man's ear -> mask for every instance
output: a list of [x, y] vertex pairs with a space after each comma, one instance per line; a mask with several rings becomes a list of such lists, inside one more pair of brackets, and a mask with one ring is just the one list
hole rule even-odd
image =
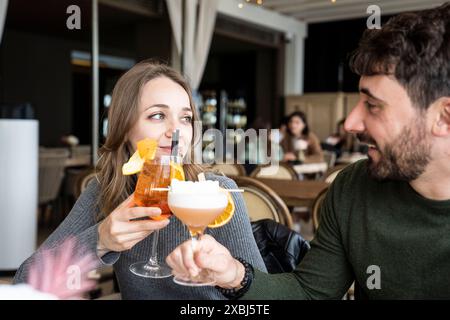
[[432, 127], [433, 134], [440, 136], [445, 136], [450, 134], [450, 97], [444, 97], [437, 100], [437, 111], [436, 115], [435, 120]]

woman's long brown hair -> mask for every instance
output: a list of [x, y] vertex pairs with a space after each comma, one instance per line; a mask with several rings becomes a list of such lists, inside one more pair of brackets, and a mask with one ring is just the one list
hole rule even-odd
[[[183, 87], [188, 94], [193, 115], [193, 137], [190, 149], [190, 158], [193, 159], [194, 146], [196, 145], [201, 134], [194, 125], [195, 121], [199, 119], [193, 100], [191, 91], [187, 82], [177, 71], [166, 65], [158, 62], [147, 60], [137, 64], [123, 75], [118, 81], [113, 90], [111, 104], [108, 114], [108, 132], [106, 141], [99, 151], [99, 159], [96, 169], [97, 176], [100, 186], [100, 194], [98, 200], [98, 205], [100, 209], [98, 220], [105, 218], [122, 202], [133, 192], [136, 182], [136, 176], [123, 176], [122, 171], [122, 165], [127, 161], [134, 151], [132, 146], [128, 139], [128, 134], [138, 120], [139, 114], [139, 101], [143, 87], [148, 81], [160, 77], [166, 77]], [[183, 164], [187, 180], [196, 180], [199, 173], [204, 171], [202, 166], [194, 164]]]

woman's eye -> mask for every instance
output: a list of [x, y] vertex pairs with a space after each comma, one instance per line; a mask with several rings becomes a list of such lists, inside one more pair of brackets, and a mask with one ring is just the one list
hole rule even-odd
[[151, 115], [147, 118], [151, 119], [158, 120], [163, 120], [164, 118], [164, 114], [160, 113], [158, 113], [156, 114]]
[[191, 116], [184, 116], [182, 119], [183, 121], [188, 123], [192, 123], [193, 117]]

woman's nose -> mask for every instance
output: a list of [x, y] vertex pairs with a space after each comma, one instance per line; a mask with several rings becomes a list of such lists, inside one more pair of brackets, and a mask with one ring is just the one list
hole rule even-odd
[[171, 119], [167, 121], [166, 131], [165, 134], [167, 138], [172, 138], [172, 135], [175, 130], [179, 128], [179, 124], [177, 120], [175, 119]]

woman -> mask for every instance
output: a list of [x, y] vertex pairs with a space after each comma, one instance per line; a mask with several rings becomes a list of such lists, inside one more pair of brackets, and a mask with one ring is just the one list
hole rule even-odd
[[[160, 208], [133, 207], [133, 192], [136, 182], [136, 177], [122, 175], [121, 167], [136, 150], [137, 141], [147, 137], [158, 140], [157, 155], [167, 154], [170, 149], [172, 133], [176, 128], [180, 130], [179, 149], [185, 161], [193, 154], [195, 142], [193, 136], [200, 137], [202, 132], [194, 133], [194, 121], [198, 120], [189, 86], [181, 75], [167, 66], [151, 62], [141, 62], [132, 68], [119, 79], [113, 91], [112, 102], [109, 112], [109, 124], [107, 140], [100, 151], [100, 158], [96, 168], [98, 181], [91, 182], [78, 200], [66, 219], [46, 241], [39, 250], [46, 248], [57, 250], [62, 240], [71, 235], [77, 237], [80, 252], [84, 246], [89, 250], [96, 251], [100, 262], [105, 265], [113, 265], [123, 299], [224, 299], [213, 287], [184, 287], [173, 283], [172, 278], [152, 279], [135, 276], [129, 270], [129, 266], [135, 262], [148, 260], [152, 242], [151, 232], [160, 229], [158, 255], [162, 261], [178, 245], [189, 237], [186, 229], [177, 218], [161, 221], [146, 220], [136, 221], [129, 220], [138, 217], [160, 215]], [[241, 194], [233, 193], [236, 210], [232, 220], [225, 226], [208, 231], [217, 239], [233, 250], [234, 254], [246, 258], [262, 270], [266, 270], [253, 236], [251, 227]], [[203, 171], [202, 166], [185, 163], [183, 167], [188, 180], [196, 180], [199, 173]], [[15, 278], [15, 282], [25, 282], [28, 268], [37, 254], [33, 254], [19, 269]], [[223, 188], [236, 188], [236, 184], [228, 178], [207, 174], [207, 179], [218, 180]]]
[[297, 111], [289, 115], [287, 122], [287, 133], [281, 142], [281, 146], [284, 153], [283, 160], [286, 161], [315, 162], [323, 161], [323, 153], [320, 145], [320, 141], [314, 133], [310, 132], [307, 122], [306, 116], [303, 112]]

